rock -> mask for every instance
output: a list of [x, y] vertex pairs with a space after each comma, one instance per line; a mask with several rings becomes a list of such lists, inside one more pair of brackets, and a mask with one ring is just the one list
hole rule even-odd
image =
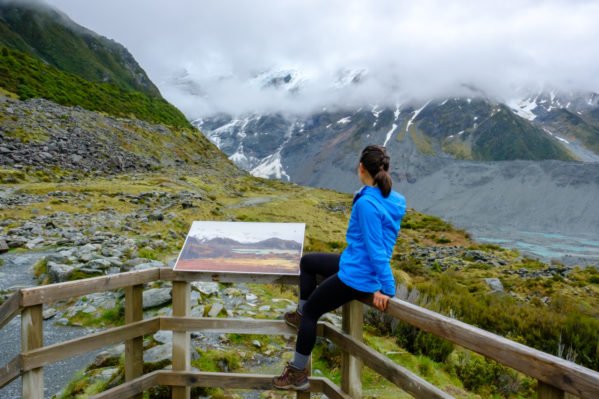
[[224, 289], [223, 294], [229, 296], [240, 296], [241, 294], [241, 290], [237, 288], [231, 287], [229, 287]]
[[153, 339], [158, 342], [164, 344], [171, 342], [172, 342], [172, 338], [173, 334], [172, 331], [168, 330], [160, 330], [153, 335]]
[[102, 381], [106, 382], [111, 380], [119, 371], [119, 368], [106, 368], [108, 369], [104, 369], [95, 375], [91, 382]]
[[155, 363], [160, 362], [171, 359], [172, 351], [172, 343], [168, 343], [156, 346], [151, 348], [146, 351], [144, 351], [143, 358], [144, 363]]
[[162, 221], [164, 220], [164, 214], [161, 212], [155, 212], [148, 216], [148, 218], [149, 220]]
[[17, 248], [21, 247], [26, 244], [27, 241], [24, 239], [20, 237], [13, 237], [15, 238], [10, 238], [7, 243], [10, 249], [11, 248]]
[[79, 253], [80, 254], [88, 252], [94, 252], [98, 250], [98, 249], [95, 245], [91, 244], [86, 244], [82, 246], [81, 246], [78, 251]]
[[89, 314], [94, 313], [98, 310], [97, 309], [96, 307], [92, 305], [87, 305], [82, 311], [82, 313], [84, 313]]
[[143, 309], [146, 309], [159, 306], [170, 303], [171, 299], [171, 288], [153, 288], [143, 292]]
[[136, 258], [128, 260], [124, 263], [124, 264], [126, 268], [132, 268], [141, 264], [149, 263], [150, 261], [149, 259], [145, 258]]
[[504, 292], [504, 288], [501, 282], [498, 278], [485, 278], [484, 281], [486, 282], [493, 292]]
[[205, 282], [195, 281], [191, 283], [192, 287], [196, 289], [201, 293], [208, 296], [213, 295], [217, 295], [219, 291], [219, 284], [215, 282]]
[[259, 306], [258, 311], [270, 311], [271, 309], [272, 308], [268, 305], [265, 305], [260, 307]]
[[261, 343], [257, 340], [253, 340], [252, 343], [255, 347], [260, 348], [262, 347]]
[[204, 317], [205, 309], [206, 308], [202, 305], [192, 308], [190, 315], [190, 317], [196, 318], [203, 317]]
[[190, 292], [190, 300], [192, 304], [197, 304], [202, 298], [200, 293], [194, 290]]
[[48, 262], [47, 265], [48, 274], [50, 278], [50, 283], [55, 283], [67, 281], [72, 274], [75, 268], [74, 266], [63, 264], [59, 264], [52, 262]]
[[51, 307], [44, 310], [42, 315], [44, 320], [47, 320], [55, 316], [58, 312], [55, 308], [54, 308]]
[[49, 262], [60, 263], [64, 263], [69, 261], [69, 257], [71, 254], [66, 251], [62, 252], [60, 252], [53, 254], [47, 255], [46, 260]]
[[108, 268], [112, 266], [112, 264], [109, 260], [105, 259], [96, 259], [89, 261], [86, 266], [93, 268], [94, 269], [99, 269], [103, 270]]
[[146, 263], [140, 264], [139, 264], [132, 269], [134, 270], [142, 270], [160, 267], [165, 267], [164, 263], [163, 263], [159, 261], [153, 260]]
[[224, 305], [220, 303], [214, 303], [211, 308], [211, 309], [208, 314], [209, 317], [217, 317], [224, 308]]
[[257, 300], [257, 296], [251, 293], [247, 293], [246, 296], [246, 300], [249, 301], [253, 301]]
[[25, 247], [29, 249], [33, 249], [40, 244], [44, 242], [44, 238], [42, 237], [38, 237], [34, 239], [29, 241], [25, 244]]
[[10, 248], [9, 247], [5, 240], [0, 240], [0, 254], [9, 251]]

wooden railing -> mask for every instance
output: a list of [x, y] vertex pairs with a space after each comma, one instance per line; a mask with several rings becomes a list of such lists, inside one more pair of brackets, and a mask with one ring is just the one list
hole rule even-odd
[[[144, 391], [156, 385], [172, 386], [172, 398], [188, 398], [192, 386], [270, 390], [272, 376], [267, 375], [196, 372], [190, 371], [190, 331], [272, 335], [295, 335], [295, 331], [282, 321], [229, 318], [190, 318], [190, 281], [210, 281], [236, 283], [299, 284], [298, 276], [271, 274], [252, 275], [204, 272], [176, 272], [163, 267], [19, 290], [0, 306], [0, 328], [21, 312], [22, 352], [0, 370], [0, 389], [21, 375], [23, 398], [43, 398], [43, 367], [67, 358], [125, 341], [125, 383], [95, 396], [95, 398], [128, 397], [141, 398]], [[538, 399], [555, 399], [573, 395], [587, 399], [599, 398], [599, 373], [562, 359], [531, 348], [458, 321], [394, 298], [390, 300], [386, 311], [389, 315], [490, 358], [539, 380]], [[335, 343], [343, 352], [341, 388], [325, 378], [310, 377], [310, 391], [323, 393], [331, 398], [361, 398], [361, 376], [362, 364], [367, 366], [416, 398], [451, 398], [451, 396], [362, 343], [363, 304], [355, 301], [343, 306], [343, 330], [339, 329], [328, 323], [318, 323], [318, 335]], [[43, 346], [42, 327], [42, 306], [53, 302], [97, 292], [125, 288], [125, 325], [49, 346]], [[162, 370], [143, 375], [143, 336], [160, 330], [173, 330], [172, 371]], [[156, 317], [143, 320], [142, 303], [143, 284], [159, 280], [172, 281], [172, 317]], [[310, 397], [308, 392], [298, 393], [299, 398]]]

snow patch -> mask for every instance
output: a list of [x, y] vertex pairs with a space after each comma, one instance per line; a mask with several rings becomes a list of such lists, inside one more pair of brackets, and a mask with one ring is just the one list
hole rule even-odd
[[536, 103], [536, 99], [529, 99], [524, 100], [513, 100], [508, 102], [507, 104], [512, 110], [515, 113], [519, 116], [531, 121], [535, 119], [536, 115], [532, 111], [537, 108], [538, 104]]
[[430, 102], [430, 100], [424, 104], [421, 108], [415, 111], [414, 110], [414, 114], [412, 117], [408, 122], [406, 126], [406, 132], [408, 132], [410, 126], [418, 115]]
[[396, 104], [396, 108], [394, 112], [394, 117], [395, 119], [393, 120], [397, 121], [400, 114], [401, 113], [400, 108], [401, 105], [400, 104]]
[[396, 129], [398, 125], [394, 123], [392, 126], [392, 127], [388, 133], [387, 133], [385, 141], [383, 145], [384, 146], [386, 146], [388, 142], [392, 136], [392, 135]]
[[556, 135], [547, 129], [545, 127], [543, 130], [548, 134], [553, 137], [562, 142], [566, 144], [570, 144], [570, 141], [567, 140], [561, 137]]
[[381, 115], [382, 109], [380, 110], [378, 109], [378, 105], [374, 105], [371, 111], [371, 112], [375, 118], [375, 120], [372, 126], [374, 127], [377, 124], [380, 113]]
[[337, 121], [336, 124], [346, 124], [351, 122], [351, 117], [346, 117], [344, 118], [343, 118]]
[[257, 177], [270, 178], [274, 177], [278, 179], [285, 177], [288, 182], [290, 179], [289, 175], [285, 171], [282, 165], [281, 160], [281, 155], [279, 150], [278, 152], [269, 156], [265, 158], [254, 168], [249, 172], [253, 175]]

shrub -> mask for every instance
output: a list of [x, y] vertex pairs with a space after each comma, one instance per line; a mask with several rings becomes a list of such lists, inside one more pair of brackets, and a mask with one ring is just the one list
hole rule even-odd
[[453, 343], [429, 333], [421, 330], [417, 334], [413, 345], [415, 352], [426, 356], [437, 362], [445, 362], [449, 356], [453, 351], [455, 347]]

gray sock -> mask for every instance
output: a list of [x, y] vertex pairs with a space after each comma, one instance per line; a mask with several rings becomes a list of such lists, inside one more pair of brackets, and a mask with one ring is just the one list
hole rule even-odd
[[292, 365], [296, 368], [301, 370], [306, 369], [307, 364], [310, 357], [310, 355], [305, 355], [301, 354], [296, 351], [294, 354], [294, 359], [292, 363]]
[[303, 308], [305, 304], [307, 301], [308, 300], [304, 300], [300, 299], [299, 302], [298, 308], [300, 315], [303, 311]]

